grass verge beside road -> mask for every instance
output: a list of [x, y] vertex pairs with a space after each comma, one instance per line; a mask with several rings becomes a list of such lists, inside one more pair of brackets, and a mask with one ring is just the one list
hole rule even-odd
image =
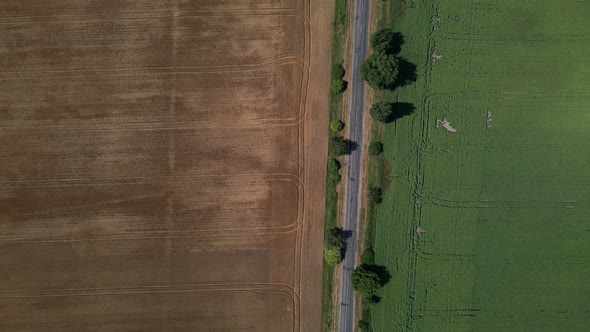
[[[346, 40], [346, 36], [348, 29], [348, 7], [347, 0], [335, 0], [335, 15], [333, 29], [332, 64], [342, 64], [344, 57], [344, 47]], [[328, 264], [324, 260], [323, 271], [322, 320], [323, 322], [322, 331], [332, 331], [334, 327], [333, 276], [335, 267]], [[327, 179], [326, 194], [325, 225], [324, 224], [325, 238], [326, 240], [330, 229], [338, 226], [338, 199], [337, 184]], [[343, 95], [330, 92], [330, 122], [334, 120], [342, 120], [342, 105]], [[328, 130], [330, 137], [331, 138], [340, 134]], [[333, 155], [333, 151], [328, 151], [330, 157]]]
[[[375, 156], [368, 154], [367, 171], [367, 188], [382, 188], [384, 196], [387, 193], [391, 179], [391, 167], [385, 156], [385, 152]], [[372, 14], [377, 16], [376, 19], [377, 25], [376, 30], [392, 27], [401, 16], [406, 5], [404, 0], [379, 1], [377, 8], [377, 12]], [[369, 199], [366, 206], [366, 211], [364, 223], [364, 233], [365, 237], [362, 242], [363, 251], [369, 250], [374, 252], [375, 248], [375, 241], [377, 229], [377, 214], [379, 205]], [[372, 331], [371, 307], [363, 302], [362, 309], [362, 315], [358, 319], [364, 322], [360, 325], [361, 331]], [[371, 121], [371, 128], [370, 141], [384, 142], [384, 125], [377, 121]], [[387, 92], [381, 91], [374, 91], [373, 101], [378, 102], [389, 100]], [[366, 255], [361, 256], [361, 264], [369, 264], [362, 260]]]

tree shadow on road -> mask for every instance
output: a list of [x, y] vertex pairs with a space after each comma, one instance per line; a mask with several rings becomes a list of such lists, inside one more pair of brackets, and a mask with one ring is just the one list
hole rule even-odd
[[358, 149], [358, 143], [355, 142], [347, 139], [346, 141], [345, 139], [347, 146], [347, 155], [349, 155], [354, 151]]
[[340, 253], [341, 255], [341, 260], [345, 260], [344, 259], [347, 251], [348, 243], [345, 241], [351, 238], [353, 233], [351, 230], [343, 230], [342, 233], [342, 239], [344, 240], [342, 246]]

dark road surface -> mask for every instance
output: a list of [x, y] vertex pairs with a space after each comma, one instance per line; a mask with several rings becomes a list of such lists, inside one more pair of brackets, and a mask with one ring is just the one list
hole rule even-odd
[[355, 254], [357, 249], [358, 235], [357, 229], [360, 210], [362, 189], [360, 178], [363, 141], [363, 116], [365, 88], [365, 84], [360, 77], [360, 66], [365, 57], [367, 45], [369, 18], [369, 0], [355, 0], [355, 16], [353, 30], [353, 48], [352, 71], [349, 85], [350, 91], [350, 111], [347, 123], [349, 134], [348, 139], [356, 144], [357, 148], [349, 153], [347, 167], [347, 174], [344, 184], [344, 211], [343, 215], [344, 229], [352, 234], [347, 240], [347, 246], [346, 255], [342, 264], [342, 272], [340, 290], [340, 297], [341, 301], [339, 309], [338, 331], [347, 332], [353, 332], [355, 319], [354, 294], [351, 283], [351, 273], [355, 267]]

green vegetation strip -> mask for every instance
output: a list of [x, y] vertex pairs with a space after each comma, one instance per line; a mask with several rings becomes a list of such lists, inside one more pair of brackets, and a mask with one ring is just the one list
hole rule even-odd
[[[341, 75], [333, 70], [330, 103], [330, 121], [331, 127], [329, 132], [330, 138], [329, 153], [330, 159], [334, 155], [339, 153], [333, 150], [339, 148], [331, 143], [339, 136], [337, 128], [342, 130], [342, 127], [334, 124], [342, 121], [342, 93], [346, 87], [342, 80], [344, 74], [343, 70]], [[342, 65], [344, 54], [344, 46], [348, 29], [347, 0], [335, 0], [335, 12], [332, 53], [332, 65]], [[335, 165], [328, 169], [327, 184], [326, 188], [325, 231], [325, 246], [329, 245], [331, 241], [331, 235], [330, 231], [338, 226], [337, 222], [338, 210], [338, 195], [336, 189], [339, 179], [338, 168], [334, 172], [334, 167], [339, 168]], [[322, 302], [323, 331], [331, 331], [334, 326], [334, 308], [332, 299], [334, 264], [324, 261], [323, 272], [323, 298]], [[336, 94], [334, 91], [338, 86], [340, 87]]]
[[[590, 165], [589, 143], [590, 68], [587, 64], [590, 51], [590, 39], [586, 34], [590, 1], [497, 0], [409, 1], [381, 1], [380, 25], [391, 27], [406, 38], [400, 56], [416, 65], [416, 83], [378, 96], [378, 101], [414, 105], [412, 113], [382, 127], [385, 156], [392, 168], [391, 183], [374, 215], [369, 211], [369, 225], [374, 222], [375, 232], [368, 232], [367, 244], [373, 246], [375, 263], [386, 267], [391, 274], [390, 282], [378, 292], [382, 301], [370, 307], [371, 329], [375, 331], [586, 331], [590, 325], [589, 240], [590, 176], [583, 171]], [[379, 169], [378, 162], [373, 158], [370, 178], [377, 181]]]
[[[356, 285], [353, 277], [353, 288], [362, 295], [362, 312], [358, 325], [361, 331], [372, 331], [371, 316], [371, 308], [382, 301], [382, 293], [378, 290], [387, 285], [391, 277], [387, 266], [381, 265], [375, 260], [376, 219], [378, 207], [382, 201], [383, 193], [388, 190], [391, 177], [391, 169], [384, 155], [383, 132], [383, 126], [390, 124], [412, 113], [414, 109], [413, 104], [389, 100], [386, 96], [401, 87], [411, 84], [416, 80], [415, 73], [415, 65], [399, 55], [405, 38], [400, 33], [396, 32], [387, 25], [383, 26], [384, 21], [392, 19], [394, 15], [382, 15], [389, 12], [386, 8], [400, 3], [383, 1], [378, 3], [378, 29], [371, 37], [370, 42], [372, 51], [361, 67], [361, 77], [373, 88], [375, 93], [373, 103], [369, 109], [369, 113], [373, 120], [371, 131], [371, 141], [368, 147], [368, 192], [369, 198], [367, 206], [365, 226], [365, 237], [363, 243], [363, 251], [361, 257], [361, 264], [354, 272], [364, 276], [366, 270], [374, 272], [377, 283], [371, 283], [371, 277]], [[372, 289], [366, 285], [375, 285]]]

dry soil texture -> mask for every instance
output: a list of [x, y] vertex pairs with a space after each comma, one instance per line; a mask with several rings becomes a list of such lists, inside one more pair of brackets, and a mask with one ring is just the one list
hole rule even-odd
[[307, 331], [320, 329], [321, 251], [325, 164], [331, 6], [326, 1], [304, 0], [88, 1], [61, 0], [41, 1], [1, 1], [0, 7], [0, 330], [21, 331], [41, 330], [176, 331], [215, 330]]

